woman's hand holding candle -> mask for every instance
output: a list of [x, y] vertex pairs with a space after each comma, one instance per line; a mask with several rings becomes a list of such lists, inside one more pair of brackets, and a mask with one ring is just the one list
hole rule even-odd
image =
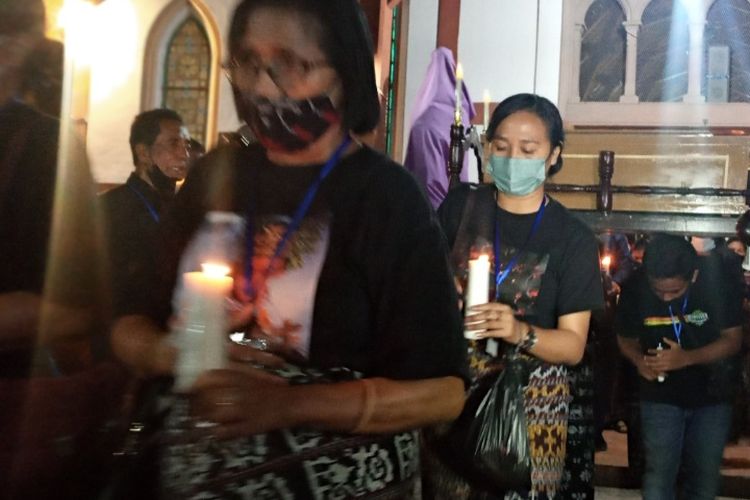
[[470, 329], [474, 332], [475, 338], [479, 339], [486, 338], [498, 338], [515, 345], [522, 341], [528, 331], [528, 325], [516, 319], [514, 309], [510, 306], [506, 304], [495, 302], [470, 307], [465, 318], [465, 329]]

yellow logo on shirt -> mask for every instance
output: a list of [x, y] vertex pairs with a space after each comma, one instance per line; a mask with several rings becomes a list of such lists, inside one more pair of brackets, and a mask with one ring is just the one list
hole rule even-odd
[[[686, 323], [700, 327], [708, 321], [709, 317], [708, 313], [704, 312], [698, 308], [689, 314], [684, 316]], [[652, 316], [650, 317], [646, 317], [643, 322], [644, 326], [651, 327], [669, 326], [672, 325], [672, 318], [669, 316]]]

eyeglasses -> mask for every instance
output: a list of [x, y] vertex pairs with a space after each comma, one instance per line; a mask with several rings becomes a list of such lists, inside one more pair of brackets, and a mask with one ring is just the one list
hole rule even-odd
[[310, 61], [300, 58], [293, 54], [284, 52], [265, 65], [258, 56], [251, 54], [235, 58], [223, 66], [228, 78], [234, 83], [245, 85], [252, 87], [256, 85], [262, 72], [265, 71], [277, 87], [285, 92], [296, 85], [304, 82], [313, 70], [324, 67], [330, 67], [330, 63], [325, 60]]

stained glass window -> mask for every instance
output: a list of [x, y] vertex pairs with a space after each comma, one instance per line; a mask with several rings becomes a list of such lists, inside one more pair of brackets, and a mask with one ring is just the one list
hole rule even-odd
[[208, 110], [209, 82], [211, 63], [211, 53], [208, 37], [199, 20], [194, 17], [188, 17], [176, 30], [168, 46], [165, 66], [163, 90], [163, 106], [177, 111], [182, 117], [192, 137], [206, 144], [206, 126]]

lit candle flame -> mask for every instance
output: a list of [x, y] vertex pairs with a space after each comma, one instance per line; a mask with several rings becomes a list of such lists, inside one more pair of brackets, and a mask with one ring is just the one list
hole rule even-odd
[[222, 278], [226, 276], [230, 273], [230, 267], [226, 265], [217, 263], [202, 263], [201, 266], [203, 274], [204, 274], [212, 278]]
[[610, 268], [612, 259], [610, 255], [604, 255], [601, 260], [601, 264], [604, 269], [608, 272]]
[[486, 254], [481, 254], [477, 256], [476, 260], [479, 261], [485, 262], [489, 261], [489, 256]]
[[459, 81], [460, 80], [464, 78], [464, 73], [462, 64], [459, 62], [456, 67], [456, 77]]

